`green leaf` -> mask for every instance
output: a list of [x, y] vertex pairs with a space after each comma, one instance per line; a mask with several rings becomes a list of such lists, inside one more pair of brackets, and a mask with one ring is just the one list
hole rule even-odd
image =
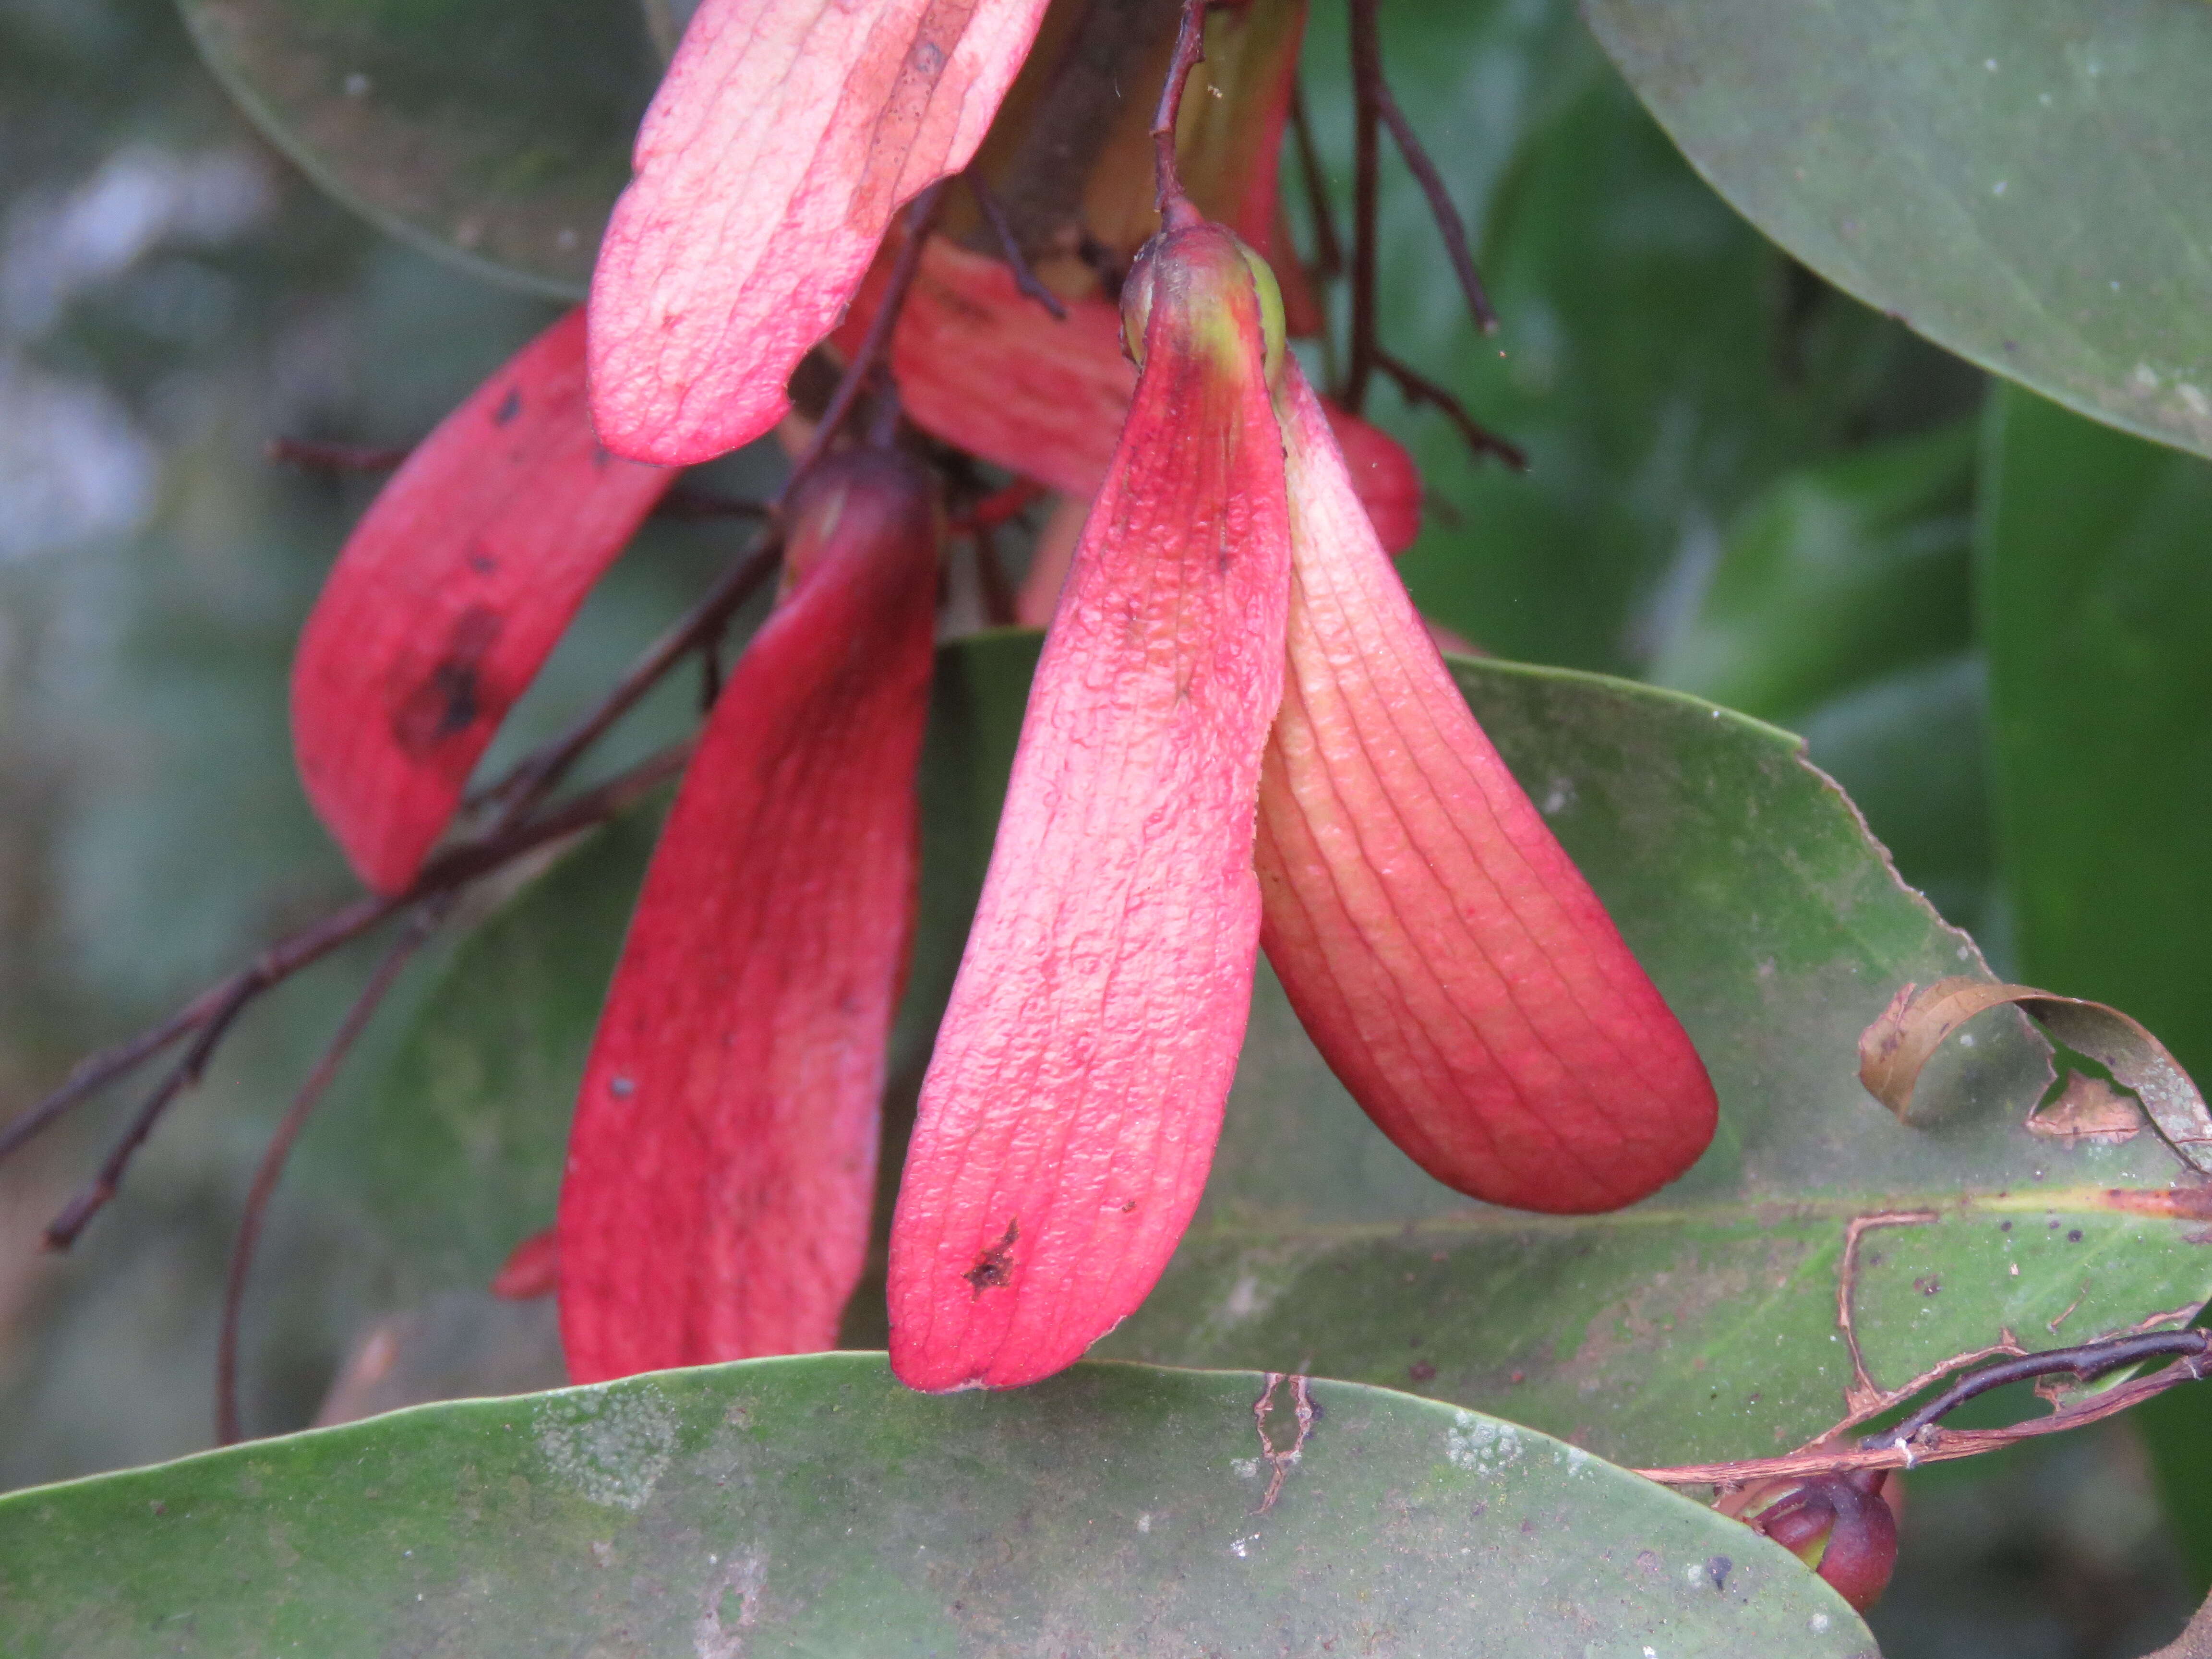
[[[2011, 1333], [2052, 1346], [2200, 1301], [2212, 1285], [2212, 1256], [2186, 1238], [2194, 1224], [2137, 1214], [2112, 1195], [2179, 1183], [2182, 1165], [2150, 1134], [2117, 1147], [2045, 1140], [2022, 1126], [2049, 1078], [2044, 1046], [2008, 1014], [1990, 1014], [1931, 1066], [1906, 1129], [1857, 1085], [1856, 1039], [1901, 983], [1978, 970], [1972, 946], [1898, 883], [1848, 802], [1777, 730], [1676, 694], [1579, 674], [1487, 662], [1455, 665], [1470, 701], [1696, 1039], [1719, 1088], [1723, 1121], [1715, 1147], [1684, 1182], [1626, 1212], [1588, 1218], [1538, 1218], [1476, 1206], [1427, 1179], [1371, 1127], [1328, 1072], [1265, 974], [1206, 1203], [1158, 1291], [1100, 1350], [1130, 1358], [1346, 1375], [1504, 1411], [1622, 1461], [1649, 1464], [1765, 1454], [1809, 1437], [1843, 1417], [1852, 1363], [1834, 1316], [1846, 1231], [1856, 1218], [1928, 1210], [1937, 1218], [1871, 1231], [1857, 1253], [1854, 1329], [1874, 1384], [1888, 1389]], [[892, 1124], [912, 1094], [981, 875], [1038, 636], [1012, 632], [963, 640], [942, 652], [925, 787], [925, 913], [915, 977], [895, 1046]], [[473, 1202], [550, 1217], [556, 1163], [547, 1156], [473, 1172]], [[453, 1042], [495, 1048], [514, 1040], [514, 1016], [456, 1021]], [[881, 1330], [879, 1291], [865, 1285], [847, 1325], [849, 1340]], [[394, 1247], [419, 1252], [460, 1223], [423, 1212]], [[566, 1097], [485, 1104], [565, 1123]], [[385, 1165], [392, 1179], [434, 1182], [419, 1153]], [[453, 1054], [442, 1062], [460, 1076], [493, 1062]], [[529, 1188], [526, 1199], [486, 1196], [500, 1180]]]
[[522, 1238], [552, 1224], [568, 1127], [590, 1041], [662, 815], [659, 801], [594, 833], [474, 932], [451, 957], [362, 1109], [334, 1121], [315, 1145], [316, 1159], [356, 1191], [388, 1240], [402, 1291], [486, 1285]]
[[1882, 0], [1852, 6], [1800, 0], [1591, 0], [1587, 15], [1600, 40], [1694, 166], [1753, 223], [1827, 279], [1964, 356], [2099, 420], [2212, 453], [2212, 7], [2154, 0], [2087, 7], [2061, 0]]
[[1747, 509], [1645, 677], [1769, 720], [1789, 720], [1834, 695], [1908, 663], [1963, 648], [1970, 638], [1969, 574], [1976, 427], [1971, 421], [1929, 434], [1869, 447], [1782, 478]]
[[1990, 665], [1997, 811], [2023, 974], [2045, 988], [2112, 1003], [2142, 1020], [2200, 1079], [2212, 1069], [2212, 465], [2099, 426], [2029, 395], [2011, 393], [1994, 401], [1988, 432], [1978, 576], [1982, 631]]
[[[2142, 1019], [2200, 1080], [2212, 1075], [2212, 1012], [2203, 995], [2212, 963], [2212, 656], [2204, 647], [2212, 632], [2212, 465], [2092, 423], [2033, 396], [2014, 392], [1994, 400], [1987, 434], [1978, 586], [1993, 709], [1995, 793], [2023, 980], [2110, 1002]], [[2184, 1390], [2136, 1414], [2195, 1581], [2212, 1583], [2212, 1526], [2202, 1499], [2212, 1451], [2201, 1401]]]
[[1292, 1381], [1091, 1364], [1017, 1395], [914, 1395], [894, 1384], [878, 1355], [835, 1354], [659, 1374], [594, 1389], [433, 1407], [0, 1499], [0, 1582], [14, 1653], [33, 1659], [189, 1651], [240, 1659], [306, 1651], [332, 1659], [397, 1652], [755, 1656], [1367, 1652], [1479, 1655], [1871, 1656], [1866, 1627], [1794, 1557], [1739, 1524], [1541, 1435], [1451, 1407], [1345, 1383], [1311, 1383], [1316, 1418], [1295, 1460], [1270, 1461], [1298, 1442]]
[[387, 230], [483, 275], [554, 296], [581, 297], [612, 201], [628, 180], [631, 140], [659, 76], [660, 61], [632, 0], [179, 0], [205, 60], [265, 132], [321, 185]]
[[[1804, 1441], [1844, 1417], [1854, 1334], [1872, 1385], [1886, 1391], [2010, 1334], [2031, 1346], [2081, 1340], [2203, 1299], [2212, 1265], [2191, 1223], [2137, 1214], [2128, 1195], [2180, 1184], [2185, 1166], [2153, 1133], [2112, 1147], [2042, 1139], [2023, 1126], [2049, 1075], [2041, 1042], [2000, 1014], [1952, 1053], [1921, 1127], [1899, 1125], [1856, 1082], [1856, 1039], [1903, 982], [1983, 970], [1971, 945], [1897, 882], [1848, 802], [1778, 731], [1685, 697], [1583, 676], [1486, 662], [1454, 665], [1471, 703], [1699, 1045], [1721, 1097], [1716, 1145], [1687, 1177], [1642, 1205], [1608, 1216], [1541, 1218], [1473, 1205], [1423, 1179], [1370, 1128], [1313, 1057], [1276, 989], [1262, 994], [1206, 1205], [1159, 1291], [1107, 1344], [1112, 1352], [1172, 1363], [1290, 1365], [1402, 1385], [1501, 1411], [1639, 1465], [1765, 1454]], [[1852, 1332], [1838, 1329], [1837, 1299], [1852, 1223], [1882, 1215], [1917, 1218], [1865, 1232], [1851, 1277]]]

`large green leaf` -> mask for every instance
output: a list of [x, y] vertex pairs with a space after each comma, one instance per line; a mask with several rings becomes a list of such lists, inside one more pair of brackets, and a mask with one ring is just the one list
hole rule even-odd
[[[2112, 1002], [2142, 1019], [2201, 1079], [2212, 1073], [2212, 465], [2098, 425], [2027, 393], [1996, 399], [1987, 430], [1978, 593], [1994, 709], [1996, 797], [2023, 977], [2059, 991]], [[2183, 1391], [2142, 1415], [2143, 1431], [2198, 1582], [2212, 1582], [2212, 1521], [2202, 1500], [2212, 1448], [2202, 1401]]]
[[1995, 400], [1988, 430], [1978, 583], [1982, 630], [1990, 665], [1999, 822], [2024, 973], [2055, 991], [2113, 1002], [2144, 1022], [2201, 1078], [2212, 1070], [2212, 465], [2099, 426], [2033, 397], [2014, 392]]
[[895, 1385], [878, 1356], [842, 1354], [664, 1373], [594, 1389], [429, 1408], [0, 1499], [0, 1582], [11, 1654], [25, 1658], [392, 1655], [844, 1656], [1275, 1654], [1714, 1656], [1769, 1653], [1873, 1659], [1871, 1638], [1838, 1597], [1785, 1552], [1740, 1525], [1544, 1436], [1468, 1412], [1350, 1384], [1312, 1383], [1315, 1419], [1297, 1455], [1296, 1382], [1279, 1382], [1265, 1421], [1255, 1424], [1267, 1379], [1092, 1364], [1015, 1395], [918, 1396]]
[[1590, 0], [1586, 11], [1599, 38], [1693, 164], [1756, 225], [1831, 281], [1968, 358], [2095, 417], [2168, 442], [2212, 453], [2212, 8], [2186, 0]]
[[386, 229], [493, 277], [556, 296], [580, 296], [613, 199], [628, 179], [630, 142], [659, 76], [660, 64], [635, 0], [179, 0], [206, 60], [262, 128], [319, 182]]
[[1976, 428], [1971, 421], [1927, 435], [1875, 445], [1784, 477], [1747, 508], [1651, 664], [1645, 678], [1770, 720], [1791, 720], [1832, 696], [1908, 663], [1961, 648], [1969, 635], [1968, 594]]
[[1967, 421], [1923, 435], [1875, 443], [1783, 476], [1742, 511], [1709, 568], [1680, 589], [1646, 678], [1798, 730], [1816, 764], [1844, 787], [1907, 880], [1928, 895], [1947, 919], [1976, 931], [1990, 909], [1993, 859], [1984, 766], [1987, 732], [1980, 659], [1974, 653], [1970, 597], [1977, 422]]
[[[1158, 1291], [1101, 1352], [1164, 1362], [1310, 1370], [1425, 1390], [1510, 1413], [1624, 1461], [1646, 1464], [1764, 1453], [1810, 1437], [1842, 1416], [1851, 1362], [1834, 1315], [1845, 1232], [1854, 1218], [1927, 1209], [1939, 1218], [1876, 1230], [1861, 1248], [1852, 1310], [1872, 1381], [1893, 1389], [1950, 1357], [2014, 1335], [2051, 1346], [2203, 1299], [2212, 1263], [2185, 1224], [2130, 1212], [2112, 1193], [2175, 1185], [2182, 1166], [2151, 1134], [2116, 1147], [2042, 1139], [2022, 1127], [2048, 1076], [2044, 1050], [2008, 1014], [1991, 1015], [1923, 1082], [1917, 1128], [1899, 1126], [1856, 1084], [1855, 1041], [1900, 983], [1977, 969], [1973, 947], [1897, 882], [1850, 805], [1782, 732], [1685, 696], [1593, 677], [1488, 662], [1455, 665], [1469, 699], [1692, 1033], [1718, 1085], [1724, 1119], [1715, 1147], [1684, 1182], [1625, 1213], [1541, 1218], [1476, 1206], [1430, 1181], [1373, 1129], [1320, 1061], [1271, 978], [1263, 981], [1206, 1205]], [[976, 890], [1036, 645], [1036, 635], [1006, 634], [968, 640], [942, 653], [926, 793], [925, 924], [895, 1059], [895, 1097], [912, 1090]], [[546, 1217], [566, 1099], [491, 1094], [483, 1110], [534, 1115], [549, 1154], [478, 1176], [520, 1182]], [[513, 1023], [471, 1014], [443, 1028], [457, 1048], [508, 1042]], [[854, 1341], [881, 1332], [879, 1295], [865, 1285], [847, 1328]], [[464, 1223], [422, 1216], [398, 1245], [417, 1253]], [[447, 1059], [457, 1075], [494, 1075], [489, 1060]]]

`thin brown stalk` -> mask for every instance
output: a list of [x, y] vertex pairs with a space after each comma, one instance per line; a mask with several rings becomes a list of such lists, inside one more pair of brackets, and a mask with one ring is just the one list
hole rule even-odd
[[1205, 58], [1203, 33], [1207, 0], [1182, 0], [1178, 33], [1151, 131], [1155, 154], [1157, 189], [1156, 206], [1164, 217], [1171, 203], [1184, 198], [1176, 158], [1176, 131], [1182, 101], [1191, 70]]
[[1377, 324], [1379, 173], [1379, 96], [1382, 72], [1374, 0], [1354, 0], [1349, 8], [1351, 59], [1353, 76], [1355, 147], [1354, 215], [1349, 360], [1339, 400], [1351, 414], [1361, 414], [1379, 354]]
[[1290, 123], [1312, 223], [1315, 252], [1311, 267], [1315, 276], [1324, 280], [1332, 280], [1344, 272], [1344, 255], [1324, 175], [1312, 134], [1301, 80], [1293, 82]]
[[[1854, 1447], [1819, 1444], [1786, 1455], [1696, 1465], [1638, 1469], [1636, 1473], [1668, 1486], [1741, 1486], [1752, 1481], [1873, 1469], [1902, 1468], [1978, 1455], [2100, 1422], [2179, 1385], [2201, 1379], [2212, 1371], [2212, 1331], [2193, 1329], [2148, 1336], [2124, 1336], [2075, 1348], [2008, 1360], [1964, 1380], [1894, 1430], [1873, 1436]], [[2179, 1363], [2144, 1376], [2136, 1377], [2036, 1419], [2003, 1427], [1960, 1430], [1943, 1429], [1933, 1419], [1984, 1391], [2033, 1376], [2065, 1373], [2088, 1378], [2151, 1356], [2179, 1354]]]
[[410, 958], [428, 939], [449, 908], [450, 896], [441, 894], [419, 907], [370, 976], [311, 1073], [301, 1085], [265, 1148], [244, 1206], [228, 1267], [218, 1341], [216, 1394], [217, 1443], [229, 1446], [241, 1438], [237, 1385], [239, 1338], [245, 1289], [268, 1207], [297, 1139], [346, 1057]]
[[1373, 362], [1394, 381], [1409, 403], [1431, 404], [1445, 414], [1478, 458], [1486, 453], [1495, 455], [1514, 471], [1526, 471], [1529, 462], [1522, 448], [1477, 422], [1455, 395], [1378, 347], [1373, 353]]
[[960, 176], [1000, 243], [1004, 258], [1020, 291], [1042, 306], [1057, 320], [1065, 321], [1067, 314], [1065, 305], [1036, 275], [1019, 242], [1005, 208], [976, 167], [971, 167]]
[[887, 362], [891, 338], [918, 270], [924, 246], [941, 202], [946, 181], [940, 179], [917, 196], [906, 210], [902, 227], [903, 240], [889, 277], [883, 298], [858, 350], [848, 364], [805, 450], [795, 464], [784, 495], [819, 463], [853, 412], [863, 391]]
[[[1421, 185], [1473, 318], [1484, 335], [1494, 333], [1499, 325], [1474, 264], [1466, 227], [1440, 173], [1401, 111], [1380, 70], [1378, 48], [1373, 91], [1376, 108], [1407, 167]], [[1370, 11], [1377, 0], [1355, 0], [1355, 9], [1364, 4]]]

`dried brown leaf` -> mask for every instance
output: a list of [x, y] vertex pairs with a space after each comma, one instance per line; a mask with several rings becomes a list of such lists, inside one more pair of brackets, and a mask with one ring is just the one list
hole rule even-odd
[[2201, 1092], [2163, 1046], [2140, 1023], [2107, 1006], [2019, 986], [1954, 976], [1921, 988], [1908, 982], [1860, 1038], [1861, 1080], [1868, 1091], [1907, 1123], [1913, 1089], [1926, 1062], [1949, 1036], [1978, 1014], [2000, 1005], [2015, 1004], [2065, 1046], [2104, 1065], [2120, 1085], [2133, 1091], [2160, 1133], [2184, 1160], [2200, 1171], [2212, 1172], [2212, 1119]]
[[2069, 1071], [2060, 1093], [2030, 1113], [2024, 1125], [2032, 1134], [2063, 1141], [2091, 1140], [2104, 1144], [2118, 1144], [2133, 1137], [2147, 1125], [2144, 1113], [2133, 1096], [2116, 1089], [2107, 1082], [2076, 1071]]

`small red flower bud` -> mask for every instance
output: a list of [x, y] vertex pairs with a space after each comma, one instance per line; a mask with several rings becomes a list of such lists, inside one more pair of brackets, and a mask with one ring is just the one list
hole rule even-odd
[[1754, 1493], [1742, 1514], [1748, 1525], [1786, 1547], [1812, 1567], [1856, 1610], [1864, 1612], [1879, 1599], [1893, 1573], [1899, 1540], [1894, 1515], [1884, 1494], [1886, 1471], [1863, 1471], [1773, 1483], [1771, 1493]]

